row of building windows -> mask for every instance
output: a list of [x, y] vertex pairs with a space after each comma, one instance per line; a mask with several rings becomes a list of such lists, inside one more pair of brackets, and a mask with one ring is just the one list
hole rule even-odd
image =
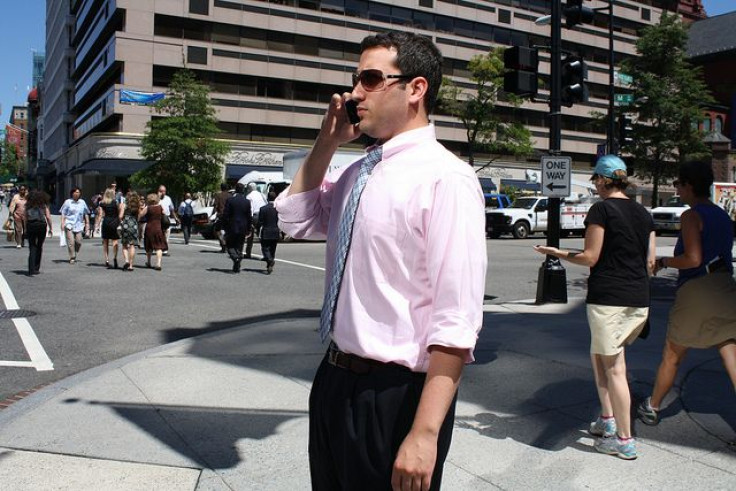
[[[332, 86], [309, 82], [266, 78], [235, 74], [204, 71], [195, 71], [199, 80], [210, 86], [211, 90], [218, 93], [268, 98], [271, 102], [246, 101], [220, 98], [213, 101], [217, 106], [240, 107], [264, 110], [293, 111], [306, 114], [322, 114], [325, 107], [301, 106], [295, 105], [293, 101], [301, 101], [309, 103], [327, 104], [333, 94], [346, 90], [345, 86]], [[518, 121], [527, 126], [545, 128], [547, 115], [544, 111], [497, 106], [495, 110], [498, 114], [510, 120]], [[565, 131], [590, 133], [596, 130], [593, 118], [568, 115], [562, 117], [562, 127]], [[155, 87], [167, 87], [177, 68], [153, 65], [153, 81]], [[437, 115], [448, 115], [438, 107]], [[283, 99], [283, 103], [274, 101]]]
[[[219, 23], [214, 23], [163, 15], [155, 15], [154, 32], [158, 36], [182, 39], [191, 39], [235, 46], [247, 47], [289, 54], [313, 56], [358, 63], [359, 59], [359, 45], [355, 43], [248, 27], [242, 27]], [[443, 62], [443, 75], [466, 79], [471, 76], [467, 68], [467, 61], [444, 57]], [[192, 63], [207, 64], [207, 58], [203, 48], [190, 48], [188, 61]], [[248, 53], [231, 52], [224, 50], [213, 50], [213, 54], [221, 56], [249, 58], [255, 56]], [[605, 87], [590, 86], [592, 97], [607, 98], [607, 92]], [[314, 66], [316, 68], [328, 68], [352, 71], [352, 67], [337, 65], [333, 67]], [[301, 58], [280, 59], [279, 62], [286, 64], [298, 63]], [[546, 41], [542, 37], [533, 40], [541, 44]], [[276, 62], [279, 60], [270, 58], [258, 61]], [[542, 74], [541, 79], [546, 79], [546, 75]], [[246, 93], [250, 93], [250, 89], [246, 89]], [[301, 61], [306, 64], [310, 62]]]

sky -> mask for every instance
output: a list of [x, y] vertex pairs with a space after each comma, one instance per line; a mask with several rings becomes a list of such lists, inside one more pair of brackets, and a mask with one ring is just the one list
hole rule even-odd
[[[32, 80], [32, 50], [45, 52], [45, 20], [46, 0], [0, 0], [0, 78], [0, 121], [7, 122], [13, 105], [25, 105]], [[709, 16], [736, 11], [736, 2], [732, 0], [703, 0], [702, 2]]]

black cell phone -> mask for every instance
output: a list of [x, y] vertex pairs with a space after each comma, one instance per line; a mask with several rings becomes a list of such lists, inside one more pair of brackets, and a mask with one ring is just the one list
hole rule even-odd
[[357, 101], [350, 99], [344, 102], [346, 113], [347, 111], [348, 119], [351, 124], [356, 124], [360, 122], [360, 119], [357, 112]]

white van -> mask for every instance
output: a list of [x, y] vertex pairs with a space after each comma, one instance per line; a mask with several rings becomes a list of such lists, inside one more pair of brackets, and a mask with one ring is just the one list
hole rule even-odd
[[255, 184], [257, 189], [264, 196], [264, 200], [266, 199], [269, 191], [273, 190], [277, 195], [287, 187], [291, 183], [291, 179], [285, 179], [283, 171], [252, 171], [247, 173], [237, 181], [247, 187], [251, 183]]

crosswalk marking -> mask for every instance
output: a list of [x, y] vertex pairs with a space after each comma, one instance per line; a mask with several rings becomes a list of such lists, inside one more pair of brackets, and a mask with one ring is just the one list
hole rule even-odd
[[[38, 371], [49, 371], [54, 369], [53, 364], [40, 342], [29, 322], [26, 317], [20, 317], [12, 320], [27, 352], [31, 361], [4, 361], [0, 360], [0, 366], [27, 367], [35, 368]], [[0, 272], [0, 295], [7, 310], [18, 310], [19, 306], [4, 276]]]

